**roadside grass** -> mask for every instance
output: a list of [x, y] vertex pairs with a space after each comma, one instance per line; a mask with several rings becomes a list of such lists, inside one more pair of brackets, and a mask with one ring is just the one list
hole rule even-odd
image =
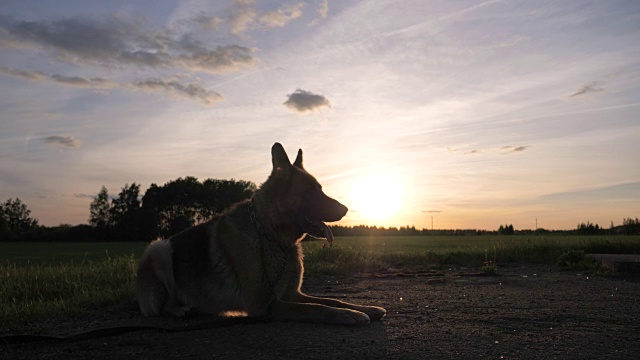
[[133, 287], [135, 259], [131, 256], [121, 256], [114, 258], [108, 258], [101, 261], [88, 261], [76, 263], [17, 265], [5, 261], [0, 266], [0, 334], [16, 327], [20, 329], [34, 329], [33, 324], [39, 320], [47, 318], [75, 314], [91, 309], [121, 302], [131, 296]]
[[[437, 267], [457, 265], [480, 270], [489, 275], [495, 274], [501, 265], [519, 263], [542, 264], [559, 264], [570, 267], [593, 267], [593, 263], [585, 263], [584, 253], [640, 254], [640, 236], [457, 236], [408, 236], [404, 237], [337, 237], [332, 248], [323, 248], [324, 241], [303, 241], [305, 257], [305, 277], [316, 277], [326, 275], [341, 275], [390, 269], [404, 270], [421, 267]], [[135, 263], [147, 244], [140, 243], [0, 243], [0, 333], [13, 332], [17, 329], [33, 329], [32, 325], [45, 318], [73, 315], [89, 309], [122, 302], [131, 297], [135, 276]]]

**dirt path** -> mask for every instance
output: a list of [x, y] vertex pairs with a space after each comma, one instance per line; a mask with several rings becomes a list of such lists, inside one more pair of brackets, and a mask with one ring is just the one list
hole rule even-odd
[[[638, 279], [605, 278], [546, 266], [513, 266], [499, 269], [499, 277], [476, 276], [463, 269], [449, 269], [402, 274], [387, 272], [352, 278], [314, 279], [304, 286], [309, 293], [339, 298], [354, 302], [384, 306], [390, 312], [383, 321], [356, 328], [304, 323], [263, 323], [177, 333], [148, 331], [65, 344], [42, 343], [33, 345], [0, 346], [0, 359], [154, 359], [430, 359], [472, 359], [487, 358], [502, 359], [637, 359], [640, 355], [640, 283]], [[48, 324], [51, 334], [65, 334], [106, 326], [141, 324], [180, 326], [189, 321], [172, 319], [144, 319], [128, 304], [76, 318]]]

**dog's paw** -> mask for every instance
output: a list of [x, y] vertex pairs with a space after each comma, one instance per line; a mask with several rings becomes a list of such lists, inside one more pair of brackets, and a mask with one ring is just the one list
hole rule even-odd
[[370, 322], [369, 316], [365, 313], [359, 311], [346, 309], [336, 309], [325, 319], [327, 323], [335, 324], [348, 325], [362, 325]]
[[367, 314], [372, 321], [382, 320], [381, 319], [386, 316], [386, 311], [384, 308], [375, 306], [367, 306], [362, 309], [359, 309], [363, 312]]

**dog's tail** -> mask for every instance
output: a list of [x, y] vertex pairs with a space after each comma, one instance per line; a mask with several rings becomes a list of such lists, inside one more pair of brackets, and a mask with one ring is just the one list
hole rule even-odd
[[172, 250], [169, 242], [159, 240], [151, 243], [146, 250], [139, 263], [137, 271], [137, 276], [135, 288], [135, 296], [141, 311], [144, 316], [156, 316], [162, 314], [174, 289], [171, 285], [175, 283], [173, 271], [172, 256]]

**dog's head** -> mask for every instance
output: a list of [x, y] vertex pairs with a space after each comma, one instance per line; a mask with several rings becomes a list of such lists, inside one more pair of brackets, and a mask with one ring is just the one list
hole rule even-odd
[[333, 239], [333, 235], [324, 222], [331, 222], [340, 220], [348, 211], [347, 207], [326, 195], [322, 190], [321, 186], [315, 178], [303, 168], [302, 150], [299, 150], [295, 161], [291, 163], [282, 145], [275, 143], [272, 148], [272, 156], [273, 170], [268, 182], [273, 181], [277, 194], [275, 200], [280, 212], [291, 218], [300, 233], [306, 233], [313, 236], [326, 238], [330, 243]]

